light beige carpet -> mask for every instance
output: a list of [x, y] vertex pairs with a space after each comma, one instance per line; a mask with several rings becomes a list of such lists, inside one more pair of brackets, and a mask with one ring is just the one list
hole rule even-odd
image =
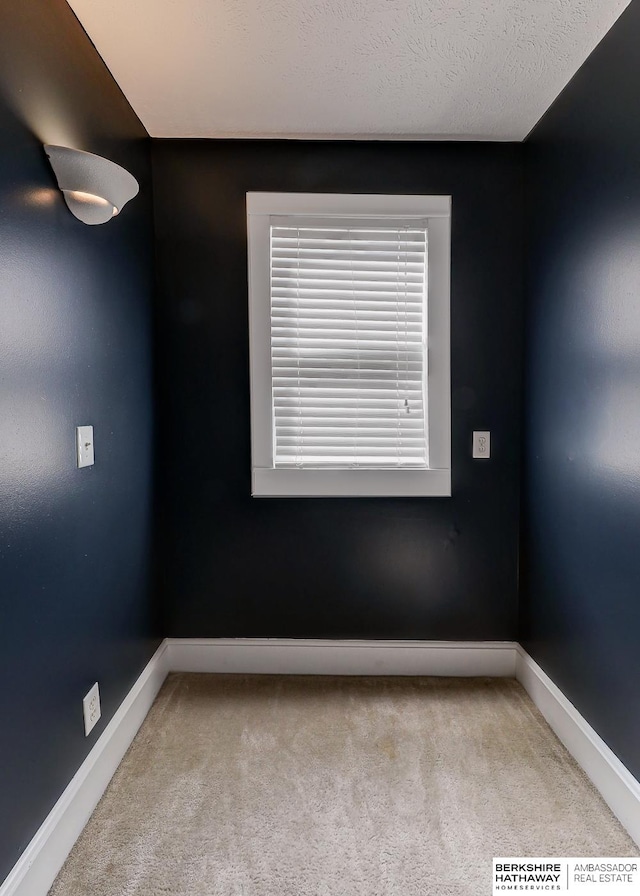
[[478, 896], [489, 893], [492, 856], [639, 856], [636, 847], [515, 681], [494, 679], [282, 677], [171, 674], [144, 724], [50, 892], [54, 896], [372, 896]]

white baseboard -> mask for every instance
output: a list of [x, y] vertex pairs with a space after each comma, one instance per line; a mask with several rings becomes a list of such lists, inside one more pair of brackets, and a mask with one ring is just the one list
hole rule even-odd
[[221, 673], [370, 675], [415, 675], [517, 677], [554, 731], [576, 759], [636, 843], [640, 846], [640, 785], [540, 667], [515, 642], [442, 642], [245, 639], [168, 639], [163, 642], [2, 885], [0, 896], [45, 896], [137, 732], [169, 671]]
[[453, 642], [254, 639], [169, 639], [169, 664], [172, 671], [220, 673], [359, 675], [487, 676], [494, 677], [515, 677], [516, 647], [515, 642]]
[[640, 848], [640, 784], [536, 662], [518, 644], [517, 649], [516, 678], [521, 683], [552, 729], [584, 771], [635, 842]]
[[87, 822], [149, 710], [168, 672], [168, 643], [164, 640], [107, 726], [6, 879], [0, 887], [0, 896], [45, 896], [74, 844]]

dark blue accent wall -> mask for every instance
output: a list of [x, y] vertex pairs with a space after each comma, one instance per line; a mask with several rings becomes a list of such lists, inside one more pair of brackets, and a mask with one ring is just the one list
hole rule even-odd
[[523, 644], [636, 777], [640, 777], [640, 306], [640, 2], [632, 3], [530, 136], [526, 148], [529, 237], [529, 304], [527, 324], [526, 511], [524, 515], [521, 626]]
[[[159, 536], [163, 562], [162, 598], [168, 635], [309, 638], [508, 639], [516, 636], [522, 331], [522, 147], [515, 145], [346, 142], [153, 140], [154, 192], [159, 292], [158, 356], [161, 417], [159, 433]], [[245, 193], [259, 190], [306, 192], [436, 193], [452, 195], [452, 401], [453, 498], [449, 499], [355, 498], [255, 499], [250, 496], [249, 380]], [[493, 453], [491, 461], [471, 460], [472, 429], [491, 429]]]
[[[149, 139], [64, 0], [21, 0], [0, 6], [0, 882], [5, 877], [93, 745], [157, 646], [149, 586], [151, 509], [152, 371], [151, 361], [152, 219]], [[141, 192], [114, 221], [99, 227], [84, 226], [68, 212], [42, 148], [46, 140], [100, 153], [127, 167], [140, 182]], [[101, 686], [103, 718], [87, 739], [83, 737], [82, 698], [96, 679]], [[74, 432], [77, 424], [95, 426], [95, 467], [76, 470]]]

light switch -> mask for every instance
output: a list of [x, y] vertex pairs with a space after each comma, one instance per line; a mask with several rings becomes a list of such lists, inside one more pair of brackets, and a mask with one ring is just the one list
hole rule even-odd
[[490, 431], [473, 431], [473, 444], [472, 457], [478, 459], [486, 459], [490, 458]]
[[89, 425], [76, 427], [77, 459], [77, 467], [84, 467], [94, 465], [94, 447], [93, 426]]

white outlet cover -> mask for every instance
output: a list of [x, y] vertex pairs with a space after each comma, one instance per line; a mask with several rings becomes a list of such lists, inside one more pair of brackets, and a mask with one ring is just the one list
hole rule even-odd
[[94, 438], [92, 425], [85, 425], [76, 427], [77, 463], [78, 468], [94, 465]]
[[92, 687], [83, 700], [83, 713], [84, 717], [85, 737], [89, 734], [101, 717], [100, 696], [98, 683], [96, 682]]
[[491, 454], [491, 435], [489, 431], [473, 431], [473, 446], [472, 457], [475, 459], [489, 459]]

